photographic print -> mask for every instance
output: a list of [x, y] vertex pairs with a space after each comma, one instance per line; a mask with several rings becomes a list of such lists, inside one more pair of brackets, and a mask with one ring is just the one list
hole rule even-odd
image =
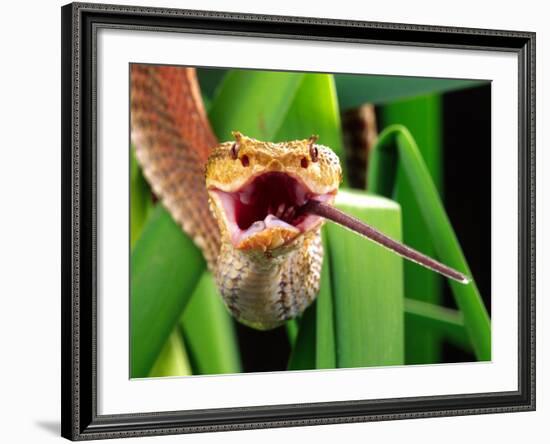
[[453, 79], [160, 65], [131, 63], [129, 68], [130, 128], [129, 160], [130, 166], [130, 378], [150, 378], [470, 362], [491, 361], [491, 81], [480, 79]]
[[62, 436], [73, 440], [98, 439], [524, 411], [535, 409], [535, 69], [535, 33], [220, 12], [73, 3], [62, 8], [62, 363]]

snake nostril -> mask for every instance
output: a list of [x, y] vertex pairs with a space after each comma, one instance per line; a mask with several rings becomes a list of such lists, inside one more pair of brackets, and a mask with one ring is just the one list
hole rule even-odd
[[306, 168], [308, 167], [308, 163], [309, 163], [306, 157], [303, 157], [301, 160], [301, 166], [302, 168]]
[[242, 165], [245, 167], [249, 166], [249, 159], [247, 155], [243, 155], [240, 160], [241, 160]]

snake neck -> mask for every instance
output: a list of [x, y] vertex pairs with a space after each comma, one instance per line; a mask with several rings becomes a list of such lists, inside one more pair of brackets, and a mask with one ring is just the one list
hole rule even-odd
[[298, 248], [284, 255], [272, 257], [260, 253], [253, 255], [234, 248], [228, 243], [223, 243], [219, 256], [216, 276], [217, 284], [227, 307], [235, 318], [244, 324], [256, 329], [267, 330], [281, 325], [287, 320], [300, 315], [315, 298], [319, 290], [323, 252], [319, 229], [303, 237], [301, 244]]

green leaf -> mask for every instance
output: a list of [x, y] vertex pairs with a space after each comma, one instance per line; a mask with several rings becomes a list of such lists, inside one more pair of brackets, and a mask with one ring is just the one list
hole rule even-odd
[[[380, 108], [382, 128], [394, 124], [403, 124], [414, 135], [427, 167], [437, 189], [441, 192], [442, 174], [442, 121], [442, 111], [441, 96], [436, 93], [390, 103]], [[397, 180], [394, 197], [401, 206], [403, 218], [403, 237], [406, 244], [430, 256], [436, 255], [430, 236], [418, 235], [425, 230], [424, 221], [413, 191], [408, 182], [402, 166], [398, 164]], [[441, 362], [441, 344], [440, 336], [430, 328], [426, 328], [423, 324], [408, 322], [406, 326], [406, 364], [424, 364]], [[405, 297], [436, 304], [441, 301], [443, 280], [441, 276], [410, 261], [404, 261]]]
[[209, 103], [215, 97], [217, 89], [222, 82], [224, 78], [228, 71], [227, 69], [219, 68], [197, 68], [196, 70], [198, 79], [203, 97], [207, 98]]
[[170, 335], [154, 365], [148, 377], [184, 376], [190, 375], [192, 374], [188, 358], [186, 353], [185, 348], [180, 332], [176, 328]]
[[315, 347], [316, 339], [316, 301], [312, 305], [305, 310], [299, 322], [299, 328], [297, 338], [289, 359], [288, 370], [310, 370], [316, 368], [316, 351]]
[[[305, 74], [292, 103], [281, 126], [278, 131], [274, 141], [282, 141], [300, 139], [305, 139], [312, 135], [319, 135], [318, 143], [330, 147], [342, 160], [344, 152], [339, 109], [333, 75], [327, 74], [309, 74]], [[342, 162], [342, 166], [345, 174], [345, 166]]]
[[455, 345], [468, 351], [472, 350], [470, 342], [464, 326], [463, 316], [459, 311], [439, 306], [435, 304], [407, 298], [405, 298], [405, 319], [406, 323], [413, 323], [437, 333], [440, 337], [448, 340]]
[[285, 116], [303, 77], [303, 74], [297, 73], [276, 72], [245, 70], [231, 70], [224, 78], [209, 111], [209, 118], [215, 133], [221, 141], [232, 140], [231, 131], [239, 131], [250, 137], [268, 141], [272, 140]]
[[224, 305], [214, 280], [209, 272], [204, 272], [184, 311], [180, 324], [183, 332], [194, 369], [194, 374], [214, 374], [235, 373], [242, 372], [235, 330], [231, 317]]
[[[373, 151], [369, 164], [368, 176], [371, 191], [390, 197], [393, 193], [396, 166], [399, 159], [406, 176], [410, 187], [413, 191], [423, 217], [427, 233], [431, 238], [438, 258], [447, 265], [471, 277], [471, 273], [465, 258], [436, 189], [414, 139], [408, 130], [400, 125], [394, 125], [387, 128], [381, 133]], [[456, 303], [464, 317], [464, 323], [478, 360], [491, 360], [491, 331], [490, 320], [474, 280], [466, 286], [451, 280], [450, 284]]]
[[130, 146], [130, 243], [132, 248], [141, 233], [147, 219], [153, 208], [150, 188], [143, 175], [141, 169], [136, 161], [134, 148]]
[[292, 319], [287, 321], [285, 325], [288, 338], [289, 342], [291, 348], [294, 347], [298, 333], [298, 327], [299, 329], [298, 323], [296, 319]]
[[[403, 267], [401, 258], [380, 246], [336, 224], [327, 223], [327, 234], [330, 253], [330, 263], [334, 310], [337, 353], [336, 359], [338, 368], [404, 364]], [[336, 207], [372, 225], [396, 240], [401, 240], [401, 215], [399, 205], [387, 199], [360, 192], [341, 191], [336, 198]]]
[[340, 106], [343, 110], [360, 106], [366, 103], [382, 104], [431, 93], [440, 93], [455, 90], [474, 87], [488, 82], [481, 80], [472, 80], [393, 76], [385, 76], [350, 74], [339, 74], [335, 76]]
[[148, 222], [133, 250], [131, 258], [131, 303], [130, 308], [131, 358], [131, 377], [136, 378], [147, 376], [187, 302], [205, 267], [205, 263], [201, 252], [184, 233], [162, 206], [158, 205]]
[[326, 224], [322, 229], [322, 237], [323, 241], [324, 255], [321, 276], [320, 290], [316, 300], [316, 317], [317, 321], [316, 330], [316, 368], [321, 369], [331, 369], [336, 367], [336, 346], [335, 335], [334, 306], [331, 279], [331, 265], [330, 250], [327, 239]]

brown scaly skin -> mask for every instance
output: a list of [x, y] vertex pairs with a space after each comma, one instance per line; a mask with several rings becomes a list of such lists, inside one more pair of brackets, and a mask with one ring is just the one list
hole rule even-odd
[[[342, 174], [339, 159], [330, 148], [316, 144], [318, 155], [317, 161], [311, 161], [309, 145], [310, 139], [287, 141], [279, 143], [266, 142], [247, 137], [237, 132], [232, 133], [238, 143], [238, 158], [248, 157], [250, 163], [246, 166], [232, 157], [230, 150], [235, 141], [229, 141], [218, 145], [213, 148], [208, 160], [206, 168], [206, 180], [207, 188], [215, 187], [225, 191], [236, 190], [249, 181], [252, 176], [267, 172], [282, 172], [298, 177], [311, 189], [320, 194], [336, 190], [340, 183]], [[301, 160], [306, 158], [307, 168], [302, 167]]]
[[229, 243], [222, 243], [218, 268], [216, 274], [216, 281], [226, 305], [237, 320], [246, 325], [261, 330], [272, 329], [299, 315], [312, 303], [319, 291], [323, 251], [319, 228], [303, 236], [296, 244], [295, 251], [280, 255], [268, 260], [263, 254], [255, 256], [234, 248]]
[[204, 183], [204, 166], [211, 148], [218, 142], [211, 129], [204, 110], [194, 70], [175, 67], [132, 64], [130, 73], [131, 139], [135, 147], [136, 157], [150, 185], [174, 219], [193, 240], [203, 253], [210, 270], [214, 272], [220, 248], [219, 232], [217, 225], [208, 208], [208, 197]]
[[[254, 328], [265, 330], [274, 328], [301, 314], [314, 299], [319, 291], [323, 253], [320, 236], [321, 219], [302, 233], [283, 227], [272, 227], [245, 239], [237, 245], [233, 244], [227, 225], [227, 218], [215, 190], [231, 192], [239, 189], [258, 175], [270, 172], [284, 173], [299, 179], [314, 195], [330, 193], [327, 202], [332, 202], [341, 180], [341, 170], [337, 156], [327, 147], [312, 144], [309, 139], [278, 143], [263, 142], [234, 133], [239, 146], [237, 159], [231, 151], [234, 141], [217, 144], [205, 116], [193, 69], [133, 65], [131, 72], [131, 109], [132, 141], [136, 147], [136, 155], [148, 180], [174, 218], [202, 250], [210, 268], [213, 272], [225, 303], [237, 320]], [[311, 145], [318, 154], [316, 159], [311, 159]], [[246, 167], [242, 160], [242, 156], [247, 156]], [[206, 155], [213, 146], [206, 162]], [[308, 166], [302, 166], [305, 158]], [[206, 169], [206, 187], [204, 174]]]

